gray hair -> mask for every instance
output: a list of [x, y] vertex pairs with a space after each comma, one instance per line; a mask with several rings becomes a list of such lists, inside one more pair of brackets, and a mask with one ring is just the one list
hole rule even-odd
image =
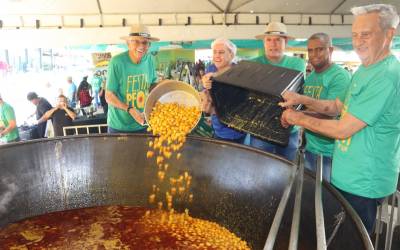
[[308, 40], [317, 40], [317, 39], [321, 41], [329, 47], [332, 47], [332, 40], [328, 34], [324, 33], [320, 32], [322, 33], [315, 33], [308, 38]]
[[351, 11], [355, 16], [372, 13], [378, 13], [378, 14], [380, 18], [380, 25], [383, 30], [388, 30], [386, 29], [392, 28], [396, 29], [399, 23], [399, 16], [396, 9], [393, 5], [385, 4], [370, 4], [372, 5], [361, 6], [352, 8]]
[[211, 48], [212, 48], [217, 44], [222, 44], [226, 46], [229, 51], [234, 55], [232, 56], [236, 56], [237, 48], [235, 44], [233, 44], [233, 42], [227, 39], [223, 38], [216, 38], [211, 44]]

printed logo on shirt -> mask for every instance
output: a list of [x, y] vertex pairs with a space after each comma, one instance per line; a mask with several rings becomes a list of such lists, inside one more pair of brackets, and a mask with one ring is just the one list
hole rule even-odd
[[[337, 146], [342, 152], [346, 152], [350, 146], [352, 137], [349, 137], [349, 138], [342, 140], [336, 140], [337, 142]], [[344, 103], [343, 108], [341, 113], [341, 117], [344, 118], [347, 114], [348, 109], [348, 105]]]
[[143, 74], [138, 75], [128, 76], [127, 80], [126, 99], [126, 104], [130, 106], [133, 106], [139, 109], [140, 109], [144, 108], [145, 100], [147, 96], [150, 85], [147, 79], [147, 75]]
[[320, 96], [323, 89], [323, 86], [304, 86], [304, 94], [311, 97], [316, 99], [320, 99]]

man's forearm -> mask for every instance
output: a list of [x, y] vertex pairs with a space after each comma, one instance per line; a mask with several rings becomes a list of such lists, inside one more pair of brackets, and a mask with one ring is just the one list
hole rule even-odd
[[76, 114], [72, 111], [67, 108], [65, 110], [69, 117], [73, 120], [75, 120], [76, 116]]
[[343, 129], [340, 125], [340, 120], [332, 120], [320, 119], [312, 117], [307, 115], [303, 115], [298, 121], [298, 122], [295, 124], [303, 127], [306, 129], [318, 134], [320, 134], [330, 138], [337, 139], [343, 139], [347, 138], [345, 134], [343, 133]]
[[128, 106], [127, 104], [120, 101], [119, 99], [113, 92], [109, 91], [106, 90], [106, 99], [107, 103], [115, 107], [120, 109], [125, 110], [129, 107]]
[[48, 120], [48, 118], [46, 114], [46, 113], [42, 115], [42, 117], [37, 120], [37, 123], [42, 123]]
[[320, 100], [316, 99], [306, 96], [302, 96], [302, 104], [304, 104], [309, 110], [314, 111], [318, 113], [323, 114], [334, 117], [339, 115], [341, 110], [341, 107], [337, 107], [341, 105], [340, 101], [336, 100]]
[[1, 136], [3, 136], [11, 132], [12, 130], [16, 128], [16, 122], [14, 121], [10, 121], [8, 126], [2, 131], [1, 132]]
[[44, 113], [40, 119], [39, 118], [37, 122], [40, 123], [47, 121], [57, 109], [58, 108], [53, 108]]

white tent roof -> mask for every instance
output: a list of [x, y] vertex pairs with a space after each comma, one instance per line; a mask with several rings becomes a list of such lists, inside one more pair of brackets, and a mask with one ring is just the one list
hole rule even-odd
[[400, 1], [396, 0], [377, 1], [369, 0], [274, 0], [270, 1], [264, 0], [199, 0], [195, 1], [191, 0], [155, 0], [151, 1], [135, 0], [2, 0], [0, 14], [30, 15], [53, 14], [57, 15], [102, 14], [115, 14], [138, 13], [144, 14], [165, 13], [246, 13], [252, 11], [260, 13], [284, 13], [307, 14], [349, 14], [350, 7], [381, 2], [388, 3], [394, 5], [400, 9]]
[[[119, 37], [127, 34], [130, 25], [134, 23], [141, 23], [149, 25], [152, 33], [163, 40], [185, 40], [208, 39], [222, 36], [236, 39], [254, 38], [254, 34], [263, 33], [265, 23], [272, 21], [282, 21], [288, 25], [289, 32], [296, 37], [305, 38], [317, 31], [325, 31], [336, 37], [349, 37], [352, 18], [350, 11], [350, 7], [380, 2], [389, 3], [395, 6], [400, 10], [400, 0], [377, 1], [365, 0], [199, 0], [155, 0], [151, 1], [135, 0], [0, 0], [0, 46], [4, 47], [17, 46], [27, 46], [38, 47], [58, 45], [92, 44], [99, 43], [120, 43]], [[30, 44], [25, 44], [28, 37]]]

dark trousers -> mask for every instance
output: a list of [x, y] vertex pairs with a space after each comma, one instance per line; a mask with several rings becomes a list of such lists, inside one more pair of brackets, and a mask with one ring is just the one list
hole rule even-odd
[[336, 188], [350, 204], [357, 213], [361, 219], [366, 229], [370, 235], [372, 234], [374, 225], [375, 223], [377, 211], [377, 207], [381, 204], [384, 198], [369, 198], [363, 197], [349, 193], [339, 189], [340, 188]]
[[[309, 151], [305, 151], [305, 168], [306, 168], [314, 172], [315, 174], [317, 171], [317, 163], [318, 155], [313, 153]], [[332, 158], [326, 156], [322, 156], [323, 158], [323, 167], [322, 171], [323, 179], [328, 182], [330, 183], [331, 176], [332, 162]]]
[[103, 106], [103, 111], [106, 116], [107, 116], [108, 110], [108, 104], [105, 98], [105, 91], [103, 91], [103, 93], [100, 97], [100, 101], [102, 108]]

